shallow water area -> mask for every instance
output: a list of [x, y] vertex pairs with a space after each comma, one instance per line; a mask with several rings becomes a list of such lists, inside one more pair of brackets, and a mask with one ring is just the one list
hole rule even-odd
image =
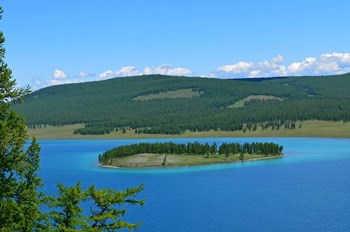
[[[348, 219], [350, 212], [350, 184], [348, 180], [350, 173], [350, 139], [296, 138], [202, 138], [198, 139], [158, 139], [136, 140], [43, 140], [39, 141], [42, 148], [40, 173], [45, 184], [44, 191], [50, 194], [56, 193], [55, 185], [59, 182], [73, 186], [79, 179], [84, 187], [95, 183], [97, 187], [109, 187], [119, 189], [145, 184], [145, 190], [138, 196], [147, 200], [143, 208], [130, 208], [125, 219], [133, 222], [142, 221], [143, 223], [139, 231], [297, 231], [350, 231], [350, 223]], [[284, 146], [285, 157], [279, 159], [185, 167], [129, 169], [121, 168], [102, 168], [98, 166], [97, 157], [102, 152], [117, 146], [141, 142], [164, 142], [171, 141], [178, 143], [184, 143], [197, 141], [201, 143], [211, 143], [215, 142], [219, 145], [224, 142], [274, 142]]]

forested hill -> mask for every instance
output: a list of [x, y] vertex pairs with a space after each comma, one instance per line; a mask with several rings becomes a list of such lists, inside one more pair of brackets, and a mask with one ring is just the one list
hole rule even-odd
[[84, 123], [86, 127], [75, 133], [90, 134], [108, 133], [112, 130], [120, 128], [133, 128], [138, 133], [180, 133], [186, 130], [199, 131], [218, 129], [230, 131], [246, 129], [253, 130], [257, 127], [271, 127], [275, 129], [295, 126], [295, 121], [312, 119], [337, 121], [339, 120], [350, 121], [350, 74], [332, 76], [298, 77], [279, 78], [227, 80], [204, 78], [153, 75], [118, 78], [101, 81], [53, 86], [38, 90], [26, 97], [24, 104], [19, 105], [15, 108], [24, 115], [28, 126], [43, 125], [62, 125]]

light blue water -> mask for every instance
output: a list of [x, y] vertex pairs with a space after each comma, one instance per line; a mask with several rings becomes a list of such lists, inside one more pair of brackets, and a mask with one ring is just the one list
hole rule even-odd
[[173, 139], [172, 141], [179, 143], [194, 141], [214, 143], [257, 141], [278, 143], [284, 146], [285, 157], [280, 159], [239, 163], [191, 167], [151, 169], [105, 169], [97, 166], [97, 156], [107, 149], [131, 143], [169, 141], [169, 139], [141, 140], [40, 140], [41, 148], [41, 175], [45, 184], [44, 191], [50, 194], [57, 192], [55, 186], [58, 181], [70, 186], [81, 180], [83, 187], [95, 184], [99, 187], [108, 187], [118, 189], [145, 184], [145, 190], [138, 196], [147, 200], [144, 207], [129, 208], [126, 219], [132, 222], [143, 221], [140, 231], [350, 231], [350, 139], [286, 138], [233, 138], [207, 138], [205, 139]]

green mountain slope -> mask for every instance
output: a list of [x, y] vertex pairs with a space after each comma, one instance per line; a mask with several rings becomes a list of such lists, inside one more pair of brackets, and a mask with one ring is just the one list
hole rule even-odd
[[115, 128], [130, 127], [136, 129], [141, 133], [180, 133], [185, 130], [198, 131], [214, 130], [218, 129], [231, 131], [245, 129], [254, 130], [257, 126], [279, 128], [280, 126], [293, 127], [293, 121], [314, 119], [336, 121], [340, 120], [349, 121], [350, 117], [350, 74], [334, 76], [300, 77], [228, 80], [188, 77], [179, 77], [156, 75], [118, 78], [102, 81], [54, 86], [41, 89], [29, 95], [23, 104], [16, 106], [17, 110], [25, 116], [29, 126], [48, 124], [49, 125], [64, 125], [80, 123], [85, 123], [86, 127], [76, 132], [88, 134], [107, 133]]

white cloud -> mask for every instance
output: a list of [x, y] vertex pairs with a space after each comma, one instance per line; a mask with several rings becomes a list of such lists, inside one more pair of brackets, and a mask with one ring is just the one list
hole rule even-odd
[[325, 54], [321, 55], [321, 60], [332, 60], [339, 61], [341, 63], [350, 64], [350, 53], [327, 53], [329, 54]]
[[322, 54], [319, 58], [309, 57], [302, 61], [299, 61], [288, 64], [284, 64], [284, 60], [283, 56], [279, 55], [269, 60], [255, 63], [251, 62], [241, 61], [234, 64], [225, 65], [220, 67], [214, 72], [209, 75], [220, 78], [235, 78], [258, 77], [268, 77], [302, 75], [317, 75], [340, 74], [350, 72], [350, 53], [328, 53], [326, 54]]
[[226, 65], [218, 68], [219, 71], [227, 72], [230, 73], [237, 74], [245, 72], [251, 68], [254, 64], [253, 63], [243, 62], [238, 62], [238, 63], [231, 65]]
[[133, 76], [140, 75], [140, 73], [137, 69], [136, 67], [132, 66], [125, 66], [127, 67], [123, 67], [115, 72], [116, 76], [120, 77], [123, 76]]
[[89, 73], [82, 71], [79, 72], [79, 77], [85, 77], [89, 76]]
[[64, 80], [54, 79], [50, 79], [48, 83], [48, 86], [57, 85], [65, 84], [74, 83], [70, 80]]
[[279, 55], [272, 59], [268, 61], [268, 60], [261, 62], [256, 63], [250, 62], [241, 61], [234, 64], [222, 66], [218, 68], [216, 72], [211, 74], [218, 77], [237, 77], [241, 78], [248, 77], [255, 77], [274, 76], [278, 75], [279, 76], [286, 76], [286, 71], [285, 67], [281, 64], [284, 60], [283, 56]]
[[157, 67], [150, 67], [146, 66], [143, 71], [144, 72], [140, 72], [136, 67], [132, 66], [127, 66], [123, 67], [116, 71], [108, 70], [100, 74], [99, 77], [101, 79], [105, 79], [117, 77], [133, 76], [142, 75], [158, 74], [167, 75], [188, 75], [192, 74], [191, 70], [181, 67], [177, 67], [173, 68], [172, 65], [166, 64], [164, 64]]
[[[201, 76], [201, 77], [218, 78], [241, 78], [264, 77], [290, 76], [313, 75], [327, 75], [349, 73], [350, 71], [350, 53], [337, 53], [333, 52], [320, 55], [318, 58], [314, 57], [308, 57], [301, 61], [297, 61], [286, 64], [283, 56], [279, 55], [269, 60], [258, 62], [239, 61], [239, 62], [218, 67], [216, 71]], [[154, 74], [187, 76], [193, 74], [190, 69], [182, 67], [174, 67], [169, 64], [163, 64], [155, 67], [147, 66], [140, 72], [135, 66], [125, 66], [115, 71], [111, 70], [107, 70], [99, 75], [81, 70], [77, 75], [71, 76], [67, 75], [65, 71], [57, 69], [54, 70], [49, 80], [46, 81], [38, 78], [32, 80], [32, 85], [33, 89], [38, 89], [46, 86], [96, 80], [100, 80], [118, 77], [144, 75]]]
[[186, 68], [180, 67], [173, 68], [172, 65], [168, 64], [163, 64], [157, 67], [145, 67], [143, 73], [147, 75], [152, 74], [172, 75], [176, 76], [179, 75], [184, 76], [193, 74], [192, 73], [192, 71]]
[[280, 55], [279, 55], [274, 58], [272, 60], [273, 63], [280, 63], [284, 61], [284, 57]]
[[310, 58], [306, 58], [304, 61], [300, 62], [295, 62], [289, 65], [287, 69], [288, 73], [292, 74], [305, 73], [306, 73], [315, 69], [315, 65], [317, 65], [316, 63], [317, 59], [312, 57], [308, 57]]
[[75, 77], [86, 78], [90, 77], [94, 77], [97, 75], [94, 73], [87, 72], [83, 71], [80, 71], [78, 75], [75, 75]]
[[54, 70], [48, 81], [32, 80], [33, 86], [37, 86], [36, 89], [47, 86], [64, 84], [73, 83], [83, 82], [88, 81], [99, 80], [107, 79], [116, 77], [135, 76], [147, 74], [153, 74], [176, 75], [188, 75], [192, 74], [191, 70], [181, 67], [173, 67], [167, 64], [164, 64], [157, 67], [145, 67], [143, 71], [139, 71], [136, 67], [132, 66], [126, 66], [119, 69], [115, 71], [111, 70], [107, 70], [104, 72], [97, 75], [96, 74], [84, 71], [80, 71], [77, 75], [71, 76], [67, 75], [65, 71], [57, 69]]
[[350, 72], [350, 53], [329, 53], [321, 55], [321, 56], [319, 60], [318, 71], [321, 73], [325, 73], [327, 74], [332, 73], [339, 74], [343, 73]]
[[104, 72], [99, 75], [99, 78], [102, 79], [106, 79], [115, 77], [115, 75], [113, 71], [112, 70], [108, 70]]
[[136, 76], [141, 74], [137, 69], [136, 67], [132, 66], [125, 66], [116, 71], [108, 70], [100, 74], [99, 77], [101, 79], [107, 79], [117, 77], [132, 76]]
[[[49, 80], [46, 84], [46, 85], [50, 86], [52, 85], [56, 85], [68, 83], [73, 83], [71, 82], [73, 81], [69, 80], [69, 76], [65, 73], [67, 72], [57, 69], [55, 69], [52, 74]], [[44, 85], [44, 83], [41, 82], [40, 85]]]
[[259, 77], [261, 75], [261, 71], [259, 70], [254, 70], [249, 73], [249, 77]]
[[56, 80], [62, 80], [67, 78], [67, 75], [64, 71], [57, 69], [55, 70], [54, 70], [52, 75], [51, 78], [51, 79]]
[[85, 80], [86, 79], [82, 80], [82, 77], [87, 77], [91, 76], [91, 74], [86, 72], [80, 72], [79, 74], [72, 77], [66, 74], [66, 72], [62, 70], [57, 69], [55, 70], [54, 70], [49, 80], [47, 81], [43, 81], [37, 78], [32, 81], [33, 85], [38, 87], [39, 88], [47, 86], [58, 85], [65, 84], [82, 82], [85, 81]]
[[183, 75], [183, 76], [192, 74], [191, 70], [190, 70], [186, 68], [176, 68], [168, 70], [167, 75]]

